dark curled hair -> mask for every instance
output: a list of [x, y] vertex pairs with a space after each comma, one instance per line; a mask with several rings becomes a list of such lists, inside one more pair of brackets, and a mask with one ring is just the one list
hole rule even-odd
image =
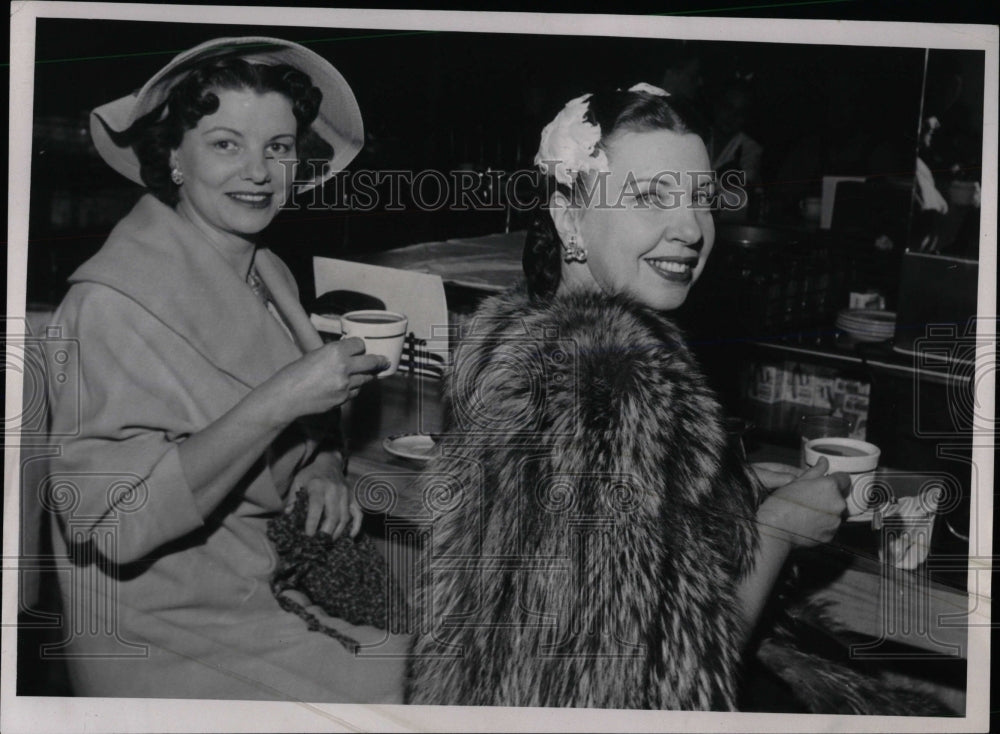
[[[319, 111], [322, 94], [306, 74], [289, 65], [252, 64], [241, 58], [223, 58], [209, 61], [195, 68], [172, 88], [165, 103], [138, 120], [123, 136], [130, 140], [140, 163], [140, 172], [143, 182], [158, 199], [171, 206], [177, 205], [179, 187], [171, 181], [169, 158], [171, 151], [179, 147], [185, 133], [196, 126], [201, 118], [215, 112], [219, 106], [219, 99], [213, 90], [246, 90], [261, 94], [275, 91], [290, 100], [297, 125], [297, 149], [299, 161], [330, 160], [333, 148], [310, 128]], [[165, 106], [167, 114], [161, 118]]]
[[[595, 93], [590, 98], [587, 120], [600, 126], [603, 135], [596, 148], [605, 150], [615, 135], [627, 132], [645, 132], [657, 130], [667, 130], [679, 133], [694, 133], [704, 138], [705, 124], [696, 111], [682, 99], [639, 92], [616, 90]], [[573, 201], [575, 185], [571, 188], [556, 182], [552, 175], [541, 176], [539, 197], [540, 205], [534, 214], [528, 229], [522, 260], [523, 268], [529, 293], [534, 300], [553, 296], [559, 286], [561, 271], [561, 241], [548, 209], [551, 198], [558, 190]]]

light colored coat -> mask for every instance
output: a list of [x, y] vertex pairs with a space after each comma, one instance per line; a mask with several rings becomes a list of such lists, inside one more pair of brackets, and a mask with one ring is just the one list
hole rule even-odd
[[64, 439], [48, 485], [59, 522], [55, 542], [71, 559], [61, 576], [67, 639], [73, 689], [80, 695], [273, 699], [337, 702], [395, 702], [401, 697], [402, 657], [405, 641], [374, 629], [353, 627], [340, 620], [329, 620], [354, 638], [374, 645], [379, 657], [354, 658], [338, 642], [308, 629], [301, 619], [280, 609], [268, 584], [277, 559], [265, 533], [268, 519], [282, 511], [292, 477], [310, 458], [317, 443], [299, 423], [286, 430], [215, 512], [202, 518], [178, 457], [178, 444], [229, 411], [256, 386], [321, 341], [299, 304], [294, 280], [284, 264], [266, 248], [258, 251], [255, 262], [297, 344], [216, 250], [172, 209], [146, 195], [112, 233], [104, 247], [71, 277], [72, 286], [54, 318], [64, 336], [79, 344], [79, 399], [52, 383], [52, 423], [55, 435], [74, 434]]

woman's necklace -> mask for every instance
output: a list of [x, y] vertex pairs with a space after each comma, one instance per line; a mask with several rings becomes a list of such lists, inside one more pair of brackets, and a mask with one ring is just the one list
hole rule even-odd
[[265, 285], [257, 272], [255, 265], [251, 265], [246, 278], [246, 282], [254, 294], [265, 304], [270, 301], [269, 294]]
[[258, 273], [255, 264], [252, 263], [246, 277], [246, 282], [249, 287], [262, 303], [266, 309], [280, 325], [292, 341], [298, 343], [289, 325], [276, 306], [270, 291]]

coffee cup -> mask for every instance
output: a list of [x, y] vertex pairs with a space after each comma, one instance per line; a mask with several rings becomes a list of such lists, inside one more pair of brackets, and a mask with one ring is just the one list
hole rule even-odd
[[359, 337], [364, 341], [366, 354], [375, 354], [388, 358], [391, 365], [377, 374], [378, 379], [388, 377], [397, 371], [408, 326], [408, 319], [405, 315], [391, 311], [373, 309], [367, 310], [352, 311], [341, 316], [312, 314], [311, 319], [314, 325], [322, 332], [340, 334], [344, 337]]
[[878, 485], [870, 480], [878, 465], [881, 450], [873, 444], [856, 439], [837, 437], [823, 437], [807, 441], [804, 450], [805, 462], [807, 466], [812, 467], [822, 458], [826, 458], [829, 465], [829, 472], [843, 472], [849, 474], [851, 481], [851, 489], [847, 499], [847, 510], [848, 518], [866, 519], [861, 516], [874, 508], [875, 504], [881, 499], [874, 490]]

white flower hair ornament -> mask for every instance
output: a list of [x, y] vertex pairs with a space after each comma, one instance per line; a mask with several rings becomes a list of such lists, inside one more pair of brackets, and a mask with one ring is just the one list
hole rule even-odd
[[643, 92], [651, 95], [669, 97], [670, 93], [659, 87], [644, 82], [640, 82], [629, 88], [628, 92]]
[[572, 186], [575, 176], [581, 172], [609, 170], [609, 164], [604, 150], [594, 150], [602, 135], [600, 126], [586, 120], [591, 95], [587, 94], [570, 101], [542, 131], [539, 149], [533, 161], [545, 175], [550, 173], [550, 167], [554, 167], [552, 174], [559, 183]]

